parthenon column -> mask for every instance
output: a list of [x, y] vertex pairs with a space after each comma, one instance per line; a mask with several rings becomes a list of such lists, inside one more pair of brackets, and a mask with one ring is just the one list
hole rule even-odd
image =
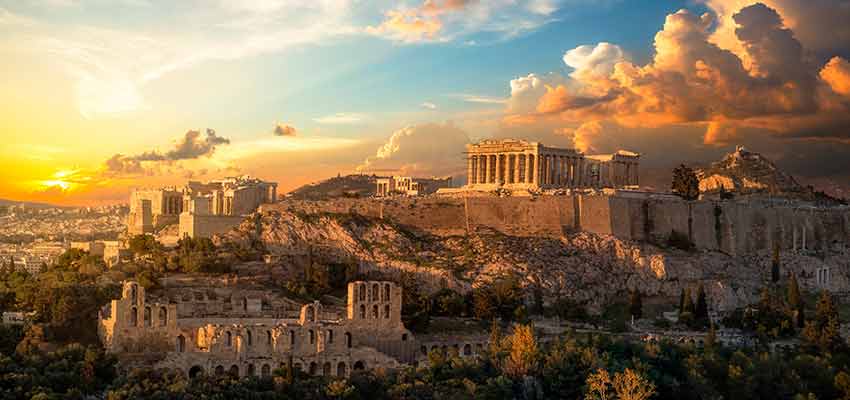
[[513, 178], [513, 183], [516, 183], [515, 184], [520, 182], [520, 170], [521, 172], [520, 163], [521, 159], [520, 154], [514, 154], [513, 156], [514, 160], [513, 167], [514, 165]]
[[469, 185], [475, 184], [474, 168], [475, 160], [475, 156], [473, 155], [469, 155], [468, 158], [468, 169], [467, 176], [468, 184], [471, 184]]
[[526, 166], [525, 170], [526, 176], [525, 182], [528, 184], [534, 184], [534, 177], [535, 157], [531, 154], [527, 154], [525, 158], [526, 160]]
[[491, 163], [490, 156], [489, 154], [483, 156], [485, 161], [484, 164], [484, 182], [485, 184], [489, 184], [491, 179], [490, 168]]
[[502, 180], [502, 170], [503, 164], [501, 155], [497, 153], [495, 156], [495, 170], [494, 183], [496, 184], [500, 184]]

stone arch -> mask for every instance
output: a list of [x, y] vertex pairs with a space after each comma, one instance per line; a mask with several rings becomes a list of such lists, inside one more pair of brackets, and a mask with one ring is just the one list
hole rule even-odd
[[366, 301], [366, 295], [367, 297], [366, 289], [366, 285], [362, 283], [361, 283], [357, 286], [359, 286], [359, 300], [362, 301]]
[[317, 374], [318, 366], [316, 362], [311, 362], [309, 365], [309, 374], [313, 376], [314, 376]]
[[247, 312], [248, 310], [248, 304], [247, 297], [243, 297], [241, 300], [241, 304], [243, 312]]
[[390, 295], [391, 287], [389, 283], [385, 283], [384, 286], [384, 295], [383, 300], [386, 301], [390, 301]]
[[353, 366], [353, 370], [356, 371], [362, 371], [366, 369], [366, 365], [364, 361], [360, 360], [356, 362], [355, 362]]
[[337, 376], [340, 377], [346, 377], [347, 367], [345, 363], [346, 362], [339, 362], [337, 366]]
[[408, 336], [407, 333], [403, 333], [401, 337], [402, 342], [403, 341], [407, 341], [408, 340]]
[[246, 376], [255, 376], [256, 374], [256, 370], [254, 364], [249, 364], [248, 363]]
[[472, 346], [468, 343], [463, 346], [463, 354], [464, 356], [468, 356], [472, 355]]
[[290, 330], [289, 333], [289, 342], [290, 346], [295, 346], [296, 339], [296, 335], [294, 331], [295, 330]]
[[379, 284], [375, 283], [372, 286], [371, 297], [371, 301], [380, 301], [379, 297], [380, 289]]
[[231, 332], [227, 331], [225, 333], [225, 343], [228, 347], [232, 346], [232, 336]]
[[328, 377], [326, 376], [331, 376], [332, 368], [332, 367], [330, 362], [325, 362], [323, 365], [322, 371], [322, 375]]
[[328, 329], [326, 333], [327, 341], [329, 344], [333, 343], [334, 336], [334, 332], [332, 329]]
[[270, 346], [272, 345], [272, 332], [268, 330], [266, 332], [266, 344]]
[[366, 310], [365, 305], [361, 304], [359, 308], [359, 313], [360, 319], [365, 319], [366, 317]]
[[346, 332], [345, 335], [346, 346], [347, 348], [351, 348], [352, 346], [352, 335], [350, 332]]
[[231, 366], [228, 372], [228, 374], [234, 377], [239, 377], [239, 369], [238, 365], [235, 364]]
[[176, 351], [179, 352], [185, 352], [185, 348], [186, 342], [185, 337], [182, 335], [178, 335], [176, 339]]
[[262, 377], [266, 377], [270, 376], [271, 370], [270, 365], [268, 364], [263, 364], [261, 368], [261, 375]]
[[378, 319], [379, 317], [379, 312], [378, 305], [373, 305], [372, 310], [371, 317], [374, 319]]
[[168, 318], [168, 313], [167, 308], [163, 306], [164, 307], [160, 307], [159, 312], [158, 318], [159, 320], [159, 326], [163, 327], [167, 326]]
[[145, 328], [146, 327], [151, 327], [152, 325], [152, 312], [151, 307], [147, 306], [144, 308], [143, 319]]
[[314, 344], [315, 342], [315, 333], [312, 329], [308, 331], [309, 340], [309, 344]]
[[138, 324], [138, 311], [136, 307], [131, 307], [130, 311], [129, 320], [129, 324], [132, 326], [137, 326]]
[[196, 365], [189, 369], [189, 378], [193, 378], [200, 377], [204, 375], [204, 370], [202, 366]]
[[215, 369], [215, 374], [216, 376], [220, 376], [224, 375], [224, 368], [222, 365], [218, 365]]
[[248, 346], [252, 346], [253, 344], [253, 335], [251, 330], [247, 330], [246, 333], [247, 344]]
[[131, 284], [130, 287], [130, 293], [131, 303], [135, 305], [138, 301], [138, 294], [137, 285], [135, 284]]
[[390, 317], [390, 305], [388, 304], [386, 305], [384, 305], [384, 317], [385, 319], [389, 319]]

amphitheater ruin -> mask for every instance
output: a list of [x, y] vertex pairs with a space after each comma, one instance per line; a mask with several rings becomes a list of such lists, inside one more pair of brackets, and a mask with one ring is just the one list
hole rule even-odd
[[99, 334], [106, 351], [127, 356], [135, 354], [157, 354], [161, 356], [155, 367], [179, 371], [191, 376], [202, 374], [229, 374], [241, 376], [269, 376], [273, 370], [287, 365], [314, 375], [346, 377], [353, 371], [369, 368], [394, 368], [422, 357], [411, 333], [404, 326], [401, 320], [402, 289], [392, 282], [366, 281], [350, 282], [347, 287], [347, 303], [344, 309], [325, 308], [319, 301], [302, 305], [285, 298], [275, 298], [263, 291], [181, 291], [179, 297], [150, 301], [146, 296], [144, 288], [136, 281], [126, 281], [123, 285], [121, 298], [113, 300], [101, 310], [99, 317]]

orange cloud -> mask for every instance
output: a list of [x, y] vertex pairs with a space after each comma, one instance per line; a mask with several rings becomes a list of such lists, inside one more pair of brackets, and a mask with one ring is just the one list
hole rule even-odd
[[850, 62], [839, 57], [833, 57], [819, 73], [820, 77], [827, 83], [834, 92], [846, 96], [850, 96]]

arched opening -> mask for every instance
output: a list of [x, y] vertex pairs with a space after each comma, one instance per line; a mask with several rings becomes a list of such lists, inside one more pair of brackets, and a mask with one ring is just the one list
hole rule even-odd
[[242, 300], [242, 308], [243, 312], [247, 312], [248, 308], [248, 304], [247, 297], [243, 297]]
[[249, 329], [246, 333], [247, 343], [248, 346], [252, 346], [253, 344], [253, 336], [251, 331]]
[[184, 336], [183, 335], [179, 335], [176, 340], [176, 351], [181, 353], [185, 351], [185, 345], [186, 341]]
[[371, 300], [372, 301], [379, 301], [379, 285], [376, 283], [372, 285]]
[[230, 368], [229, 373], [232, 377], [237, 378], [239, 377], [239, 367], [236, 365], [232, 365]]
[[423, 354], [421, 355], [426, 355], [428, 354], [428, 350], [427, 346], [424, 346], [424, 345], [420, 347], [420, 352]]
[[131, 296], [131, 302], [132, 304], [136, 304], [138, 299], [137, 294], [137, 287], [134, 283], [130, 288], [131, 289], [130, 294], [131, 292], [130, 298]]
[[314, 344], [315, 342], [315, 333], [313, 330], [309, 330], [308, 332], [309, 338], [309, 342], [310, 344]]
[[266, 331], [266, 344], [270, 346], [272, 343], [272, 335], [271, 331]]
[[353, 347], [352, 346], [352, 337], [351, 333], [347, 332], [345, 334], [346, 347], [349, 348]]
[[228, 330], [225, 334], [225, 343], [228, 347], [232, 346], [232, 335]]
[[389, 319], [390, 317], [390, 304], [389, 306], [388, 304], [384, 306], [384, 317], [385, 319]]
[[263, 364], [261, 368], [261, 375], [262, 377], [266, 377], [270, 376], [270, 374], [271, 370], [269, 365], [267, 364]]
[[197, 365], [192, 367], [191, 367], [189, 371], [189, 378], [203, 377], [204, 373], [203, 367]]
[[138, 322], [138, 316], [137, 314], [138, 312], [136, 307], [132, 307], [130, 310], [129, 320], [129, 324], [132, 326], [137, 326]]
[[329, 329], [328, 331], [327, 329], [327, 343], [331, 344], [333, 342], [334, 337], [333, 332], [334, 334], [333, 330]]
[[356, 371], [361, 371], [365, 370], [366, 366], [364, 361], [357, 361], [353, 366], [353, 370]]
[[323, 366], [322, 373], [323, 376], [331, 376], [332, 368], [331, 363], [329, 362], [325, 362]]
[[339, 362], [337, 368], [337, 376], [340, 377], [344, 377], [346, 376], [347, 368], [346, 364], [343, 362]]
[[360, 284], [359, 287], [359, 300], [362, 301], [366, 301], [366, 296], [367, 296], [365, 284]]
[[390, 299], [390, 284], [388, 283], [387, 282], [384, 286], [384, 296], [383, 300], [385, 301], [389, 301]]
[[472, 353], [472, 346], [469, 344], [465, 344], [463, 348], [463, 355], [466, 356], [470, 356]]
[[371, 317], [374, 319], [378, 319], [379, 317], [379, 313], [378, 315], [379, 310], [378, 309], [378, 305], [373, 305], [372, 309], [372, 313]]
[[403, 334], [402, 335], [401, 340], [403, 341], [407, 341], [408, 337], [409, 336], [405, 333]]
[[143, 315], [144, 321], [144, 326], [147, 327], [151, 327], [152, 323], [151, 318], [151, 308], [149, 307], [145, 307], [144, 310], [144, 317]]
[[289, 343], [291, 347], [293, 347], [295, 346], [296, 336], [294, 331], [290, 329], [289, 334]]
[[315, 308], [312, 306], [308, 306], [306, 310], [306, 320], [309, 321], [315, 321], [316, 319], [315, 312]]
[[317, 363], [313, 362], [312, 361], [309, 365], [309, 374], [315, 376], [317, 373], [317, 367], [318, 369]]
[[168, 315], [167, 308], [165, 307], [160, 307], [159, 314], [159, 326], [163, 327], [167, 326], [168, 319]]
[[252, 364], [248, 364], [247, 371], [247, 376], [254, 376], [256, 375], [255, 366]]
[[224, 367], [221, 365], [220, 365], [215, 368], [215, 374], [216, 376], [220, 376], [224, 375]]
[[360, 319], [365, 319], [366, 317], [366, 310], [365, 305], [361, 304], [359, 308]]

